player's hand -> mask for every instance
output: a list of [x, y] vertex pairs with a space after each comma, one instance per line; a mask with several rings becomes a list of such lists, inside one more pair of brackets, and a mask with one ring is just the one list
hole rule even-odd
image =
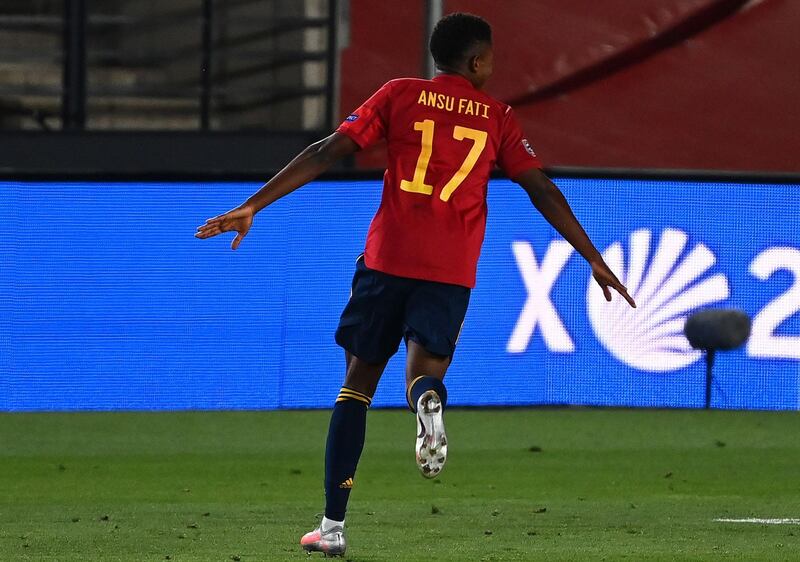
[[202, 239], [209, 238], [225, 232], [236, 231], [237, 235], [233, 240], [231, 246], [231, 250], [236, 250], [252, 225], [254, 214], [250, 207], [238, 207], [225, 213], [206, 220], [205, 224], [198, 227], [194, 237]]
[[599, 261], [591, 262], [592, 272], [594, 278], [601, 288], [607, 301], [612, 301], [612, 296], [609, 287], [613, 288], [617, 292], [629, 303], [631, 307], [636, 308], [636, 303], [628, 293], [626, 288], [617, 278], [601, 258]]

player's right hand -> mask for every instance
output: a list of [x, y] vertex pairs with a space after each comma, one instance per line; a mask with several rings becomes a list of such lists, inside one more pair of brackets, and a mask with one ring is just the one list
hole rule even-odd
[[207, 219], [205, 223], [198, 227], [194, 237], [202, 239], [209, 238], [228, 231], [236, 231], [237, 235], [233, 240], [231, 246], [231, 250], [236, 250], [252, 225], [254, 214], [250, 207], [245, 206], [233, 209], [223, 214]]

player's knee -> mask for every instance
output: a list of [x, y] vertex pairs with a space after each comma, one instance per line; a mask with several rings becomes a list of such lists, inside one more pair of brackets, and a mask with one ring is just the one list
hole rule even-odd
[[344, 387], [351, 388], [372, 398], [376, 390], [378, 382], [387, 363], [377, 364], [368, 363], [351, 354], [348, 364]]

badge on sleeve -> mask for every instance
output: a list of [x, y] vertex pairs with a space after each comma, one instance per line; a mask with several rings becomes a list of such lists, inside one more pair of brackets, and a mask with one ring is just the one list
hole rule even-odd
[[530, 156], [535, 157], [536, 155], [528, 140], [523, 138], [522, 141], [521, 141], [526, 151]]

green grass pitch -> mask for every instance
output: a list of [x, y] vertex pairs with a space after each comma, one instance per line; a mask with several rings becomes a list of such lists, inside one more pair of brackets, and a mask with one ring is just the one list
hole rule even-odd
[[[440, 478], [427, 482], [418, 473], [413, 460], [414, 417], [406, 411], [376, 410], [369, 412], [367, 445], [356, 477], [348, 518], [349, 560], [549, 560], [800, 560], [800, 526], [714, 522], [716, 518], [800, 518], [800, 418], [797, 413], [562, 409], [452, 410], [446, 415], [451, 455]], [[306, 560], [297, 540], [316, 524], [315, 514], [322, 510], [322, 466], [328, 411], [263, 412], [0, 414], [0, 561], [223, 561]]]

